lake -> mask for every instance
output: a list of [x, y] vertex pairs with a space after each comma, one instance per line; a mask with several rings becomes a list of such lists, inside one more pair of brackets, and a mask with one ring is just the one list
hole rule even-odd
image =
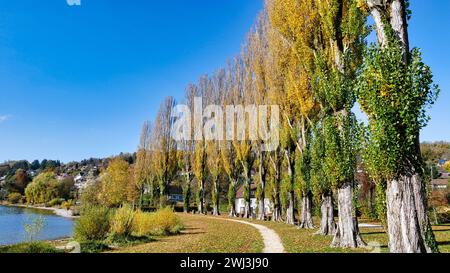
[[71, 219], [58, 216], [49, 211], [33, 209], [0, 206], [0, 245], [8, 245], [20, 243], [27, 240], [27, 235], [24, 229], [24, 224], [31, 223], [33, 219], [40, 216], [44, 218], [45, 226], [41, 233], [37, 236], [37, 240], [51, 240], [69, 237], [72, 236], [74, 221]]

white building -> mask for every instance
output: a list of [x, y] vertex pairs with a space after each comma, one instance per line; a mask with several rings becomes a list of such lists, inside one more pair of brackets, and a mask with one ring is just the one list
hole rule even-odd
[[[242, 186], [237, 190], [235, 204], [237, 214], [240, 215], [244, 215], [245, 213], [245, 209], [244, 190], [244, 186]], [[258, 209], [259, 205], [256, 198], [256, 185], [251, 183], [250, 188], [250, 206], [252, 211], [254, 215], [258, 215]], [[272, 213], [273, 207], [270, 200], [271, 199], [265, 198], [265, 211], [266, 215], [271, 215]]]

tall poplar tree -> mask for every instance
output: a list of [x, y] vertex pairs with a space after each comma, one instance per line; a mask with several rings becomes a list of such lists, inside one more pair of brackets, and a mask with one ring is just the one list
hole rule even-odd
[[410, 49], [408, 27], [408, 19], [411, 13], [408, 7], [410, 1], [400, 0], [368, 0], [359, 2], [371, 14], [375, 22], [378, 40], [378, 45], [373, 45], [368, 49], [361, 75], [358, 96], [362, 108], [369, 118], [369, 143], [366, 154], [366, 164], [372, 177], [379, 183], [386, 183], [382, 187], [386, 188], [387, 220], [389, 239], [389, 248], [391, 252], [399, 253], [438, 252], [437, 246], [427, 214], [428, 209], [419, 137], [420, 131], [426, 124], [429, 118], [426, 113], [426, 108], [434, 102], [438, 93], [438, 87], [433, 85], [433, 78], [430, 67], [423, 63], [419, 49]]

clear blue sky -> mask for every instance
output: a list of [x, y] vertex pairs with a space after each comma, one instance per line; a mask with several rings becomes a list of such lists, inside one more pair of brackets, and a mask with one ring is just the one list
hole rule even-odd
[[[262, 5], [263, 0], [171, 0], [167, 1], [117, 0], [81, 0], [81, 6], [68, 6], [65, 0], [0, 0], [0, 161], [11, 159], [58, 159], [64, 162], [92, 157], [102, 157], [135, 150], [138, 144], [140, 129], [144, 120], [153, 120], [161, 100], [168, 94], [180, 98], [187, 84], [225, 64], [227, 59], [238, 53], [246, 35]], [[412, 44], [423, 49], [425, 59], [431, 66], [442, 89], [441, 97], [430, 113], [433, 118], [428, 128], [423, 131], [422, 140], [450, 140], [449, 118], [450, 114], [449, 74], [450, 54], [447, 47], [450, 43], [450, 0], [412, 0], [413, 16], [410, 29]]]

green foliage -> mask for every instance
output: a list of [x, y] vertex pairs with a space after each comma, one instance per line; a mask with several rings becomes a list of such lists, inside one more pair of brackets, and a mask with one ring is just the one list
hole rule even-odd
[[356, 167], [356, 156], [358, 152], [360, 130], [355, 118], [354, 114], [348, 114], [345, 110], [338, 115], [330, 116], [324, 119], [324, 138], [325, 148], [324, 171], [327, 175], [333, 186], [336, 189], [340, 187], [345, 183], [353, 181]]
[[183, 188], [183, 207], [185, 212], [189, 212], [190, 208], [191, 190], [191, 188], [190, 183], [187, 183]]
[[387, 214], [386, 193], [386, 183], [381, 182], [376, 184], [376, 194], [375, 205], [378, 221], [379, 219], [382, 223], [384, 227], [387, 227]]
[[231, 210], [234, 206], [234, 204], [236, 196], [236, 187], [234, 183], [229, 183], [228, 194], [228, 208]]
[[433, 85], [433, 76], [429, 67], [423, 63], [420, 51], [416, 49], [412, 50], [409, 56], [410, 61], [407, 65], [404, 61], [402, 48], [392, 36], [388, 47], [379, 48], [374, 45], [370, 46], [366, 53], [365, 61], [362, 67], [357, 90], [360, 104], [364, 112], [369, 116], [370, 124], [368, 130], [368, 143], [364, 157], [366, 166], [374, 180], [391, 180], [400, 174], [413, 168], [418, 172], [422, 166], [421, 158], [418, 152], [418, 138], [420, 130], [427, 124], [429, 118], [426, 112], [427, 108], [435, 102], [439, 92], [438, 86]]
[[62, 198], [55, 198], [53, 199], [49, 202], [46, 204], [50, 207], [54, 207], [59, 206], [62, 204], [63, 200], [60, 199]]
[[30, 243], [23, 243], [15, 245], [3, 247], [0, 247], [0, 253], [17, 254], [50, 254], [61, 253], [61, 251], [59, 251], [48, 243], [42, 242], [32, 242]]
[[308, 194], [312, 191], [311, 178], [311, 172], [310, 174], [311, 165], [310, 136], [307, 141], [307, 145], [304, 149], [302, 153], [296, 153], [295, 168], [295, 181], [294, 186], [298, 193], [298, 197], [302, 197]]
[[107, 244], [102, 241], [90, 241], [88, 242], [84, 242], [80, 243], [81, 251], [81, 253], [88, 254], [99, 253], [110, 250], [110, 248]]
[[82, 209], [80, 218], [76, 221], [74, 229], [74, 237], [77, 241], [81, 242], [94, 241], [101, 241], [105, 239], [108, 235], [110, 228], [110, 211], [107, 207], [87, 206]]
[[310, 175], [312, 190], [316, 200], [320, 200], [322, 194], [330, 193], [332, 190], [331, 182], [325, 172], [324, 162], [325, 154], [325, 142], [323, 136], [323, 128], [321, 123], [317, 123], [314, 129], [311, 146], [311, 164]]

